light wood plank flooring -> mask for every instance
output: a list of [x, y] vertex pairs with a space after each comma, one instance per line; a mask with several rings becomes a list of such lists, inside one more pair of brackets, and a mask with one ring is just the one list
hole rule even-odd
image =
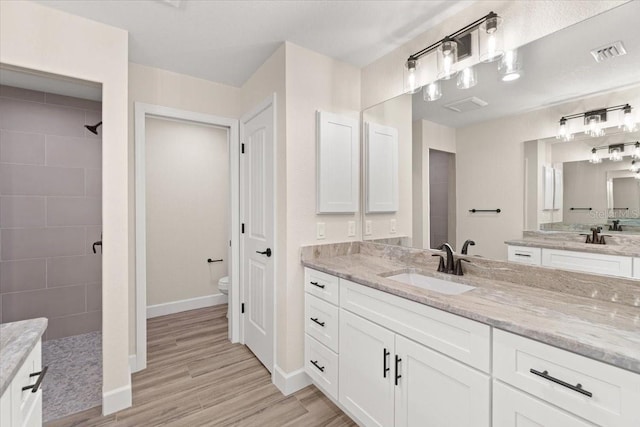
[[330, 427], [355, 426], [354, 422], [312, 385], [288, 397], [283, 396], [271, 382], [270, 374], [244, 345], [230, 343], [227, 338], [226, 305], [148, 319], [148, 368], [132, 376], [133, 407], [102, 418], [101, 406], [48, 423], [47, 427], [88, 426], [215, 426], [304, 427], [321, 426]]

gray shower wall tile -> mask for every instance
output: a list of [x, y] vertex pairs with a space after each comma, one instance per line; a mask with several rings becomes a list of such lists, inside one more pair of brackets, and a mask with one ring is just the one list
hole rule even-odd
[[101, 169], [102, 165], [101, 140], [96, 138], [53, 136], [48, 135], [46, 138], [46, 164], [49, 166], [54, 166], [74, 168], [78, 168]]
[[100, 198], [70, 198], [49, 197], [47, 200], [47, 226], [68, 226], [91, 225], [99, 225], [102, 223], [101, 202]]
[[102, 285], [99, 283], [95, 284], [91, 284], [87, 285], [87, 311], [91, 312], [92, 311], [100, 311], [102, 308]]
[[47, 259], [47, 288], [80, 284], [97, 283], [101, 282], [101, 256], [92, 254], [84, 256], [56, 257]]
[[98, 169], [85, 169], [85, 195], [88, 197], [101, 197], [102, 191], [102, 170]]
[[3, 229], [0, 238], [0, 259], [5, 260], [13, 260], [65, 256], [80, 255], [84, 254], [85, 236], [85, 231], [84, 227], [59, 227], [54, 228], [12, 229]]
[[53, 318], [49, 319], [47, 331], [47, 339], [56, 339], [68, 336], [77, 335], [101, 330], [102, 320], [102, 311], [95, 311], [59, 318]]
[[0, 129], [47, 134], [48, 135], [58, 135], [82, 137], [84, 135], [85, 113], [83, 110], [55, 105], [44, 104], [0, 97]]
[[[93, 243], [102, 240], [102, 227], [101, 226], [97, 227], [86, 227], [86, 240], [85, 244], [86, 250], [86, 254], [93, 254]], [[96, 252], [98, 255], [102, 254], [102, 246], [96, 246]]]
[[50, 104], [64, 106], [86, 110], [101, 112], [101, 103], [98, 101], [89, 100], [61, 95], [57, 94], [45, 93], [44, 103]]
[[46, 259], [40, 259], [13, 261], [4, 261], [0, 262], [0, 293], [19, 292], [31, 290], [42, 289], [46, 287]]
[[84, 170], [77, 168], [73, 169], [69, 168], [8, 164], [0, 164], [0, 195], [31, 195], [54, 196], [84, 196]]
[[45, 93], [43, 92], [32, 90], [14, 87], [12, 86], [0, 85], [0, 97], [3, 97], [17, 99], [27, 101], [45, 103]]
[[45, 198], [37, 196], [4, 196], [0, 198], [0, 228], [40, 227], [44, 227], [46, 223], [45, 212]]
[[47, 289], [24, 292], [3, 294], [2, 303], [2, 323], [17, 321], [37, 317], [44, 317], [51, 318], [67, 316], [84, 312], [86, 307], [86, 286], [82, 285], [80, 286], [73, 286]]
[[44, 165], [45, 161], [45, 135], [25, 132], [16, 132], [0, 130], [0, 162], [5, 163], [31, 164], [40, 165]]

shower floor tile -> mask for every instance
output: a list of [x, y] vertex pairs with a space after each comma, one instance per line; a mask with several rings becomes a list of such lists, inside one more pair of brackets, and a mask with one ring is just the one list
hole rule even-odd
[[101, 405], [102, 383], [102, 345], [101, 331], [46, 341], [42, 345], [43, 365], [50, 367], [43, 383], [43, 417], [45, 422], [57, 419]]

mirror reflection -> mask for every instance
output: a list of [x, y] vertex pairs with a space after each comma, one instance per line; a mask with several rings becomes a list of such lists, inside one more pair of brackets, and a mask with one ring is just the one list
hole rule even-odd
[[[633, 16], [640, 16], [640, 2], [631, 2], [517, 49], [524, 69], [519, 79], [509, 82], [500, 80], [494, 64], [479, 63], [475, 68], [478, 83], [469, 89], [459, 89], [455, 79], [438, 81], [443, 96], [431, 102], [429, 91], [422, 90], [412, 95], [405, 94], [363, 111], [363, 207], [374, 196], [391, 198], [396, 190], [396, 208], [385, 211], [363, 209], [363, 239], [421, 248], [436, 248], [447, 241], [460, 253], [465, 241], [474, 240], [475, 246], [468, 245], [469, 254], [507, 260], [506, 240], [520, 238], [525, 230], [562, 230], [579, 231], [593, 223], [608, 227], [619, 219], [620, 233], [635, 232], [640, 223], [634, 207], [640, 204], [630, 193], [629, 189], [639, 187], [631, 169], [633, 146], [626, 146], [622, 162], [609, 161], [609, 146], [639, 140], [639, 132], [625, 132], [624, 120], [640, 121], [640, 30], [633, 22]], [[397, 132], [397, 151], [393, 149], [388, 137], [384, 157], [397, 156], [397, 171], [387, 165], [377, 181], [370, 179], [375, 172], [368, 148], [371, 128], [383, 128], [387, 135]], [[591, 51], [620, 41], [627, 54], [598, 62]], [[622, 108], [599, 115], [597, 124], [587, 122], [585, 113], [628, 104], [632, 113], [626, 117]], [[574, 136], [569, 142], [557, 138], [562, 118], [573, 118], [565, 121], [563, 131]], [[592, 149], [598, 147], [603, 160], [602, 164], [591, 164]], [[597, 183], [587, 184], [591, 172], [599, 175]], [[597, 125], [596, 137], [585, 133]], [[593, 208], [582, 212], [573, 208]]]

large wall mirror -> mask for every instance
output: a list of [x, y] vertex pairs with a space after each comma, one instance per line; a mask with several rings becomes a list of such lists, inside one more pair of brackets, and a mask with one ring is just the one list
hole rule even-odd
[[[619, 219], [627, 225], [622, 232], [634, 232], [633, 225], [640, 227], [640, 181], [630, 169], [635, 147], [629, 143], [640, 139], [640, 133], [622, 132], [622, 111], [611, 112], [601, 124], [605, 135], [595, 138], [584, 135], [585, 123], [580, 120], [572, 120], [574, 139], [568, 143], [555, 138], [561, 117], [627, 103], [631, 105], [636, 122], [640, 122], [640, 28], [635, 21], [640, 14], [640, 2], [633, 1], [519, 48], [524, 72], [518, 80], [506, 82], [500, 80], [495, 62], [476, 64], [477, 84], [469, 89], [457, 89], [456, 78], [441, 81], [442, 98], [428, 102], [424, 100], [424, 90], [390, 99], [363, 112], [363, 139], [367, 128], [382, 128], [397, 135], [396, 170], [385, 169], [385, 174], [392, 173], [380, 194], [396, 190], [397, 204], [393, 210], [363, 212], [363, 239], [418, 248], [435, 248], [448, 241], [459, 252], [467, 238], [475, 241], [468, 254], [498, 259], [507, 259], [506, 240], [521, 238], [524, 230], [580, 230], [593, 224], [605, 225]], [[596, 62], [590, 51], [619, 41], [626, 47], [627, 54]], [[367, 206], [367, 194], [375, 194], [379, 189], [366, 187], [383, 183], [363, 177], [362, 204]], [[608, 146], [627, 144], [621, 161], [611, 161]], [[604, 161], [597, 164], [589, 163], [595, 147]], [[363, 140], [363, 165], [368, 165], [367, 141]], [[572, 208], [592, 208], [588, 212]]]

